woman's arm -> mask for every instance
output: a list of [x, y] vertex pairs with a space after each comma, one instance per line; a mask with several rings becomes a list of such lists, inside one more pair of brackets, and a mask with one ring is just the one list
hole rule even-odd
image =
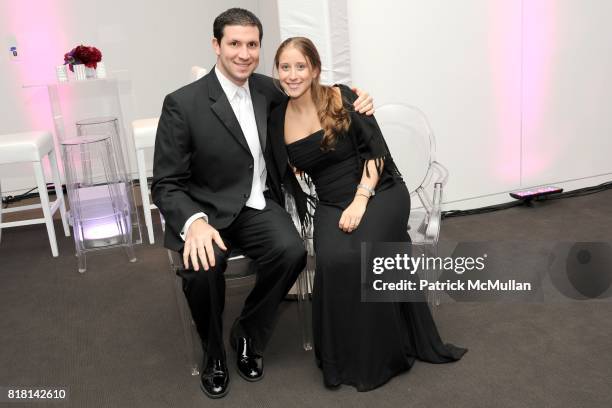
[[379, 171], [382, 171], [384, 163], [381, 159], [376, 159], [382, 161], [377, 165], [376, 160], [369, 160], [365, 162], [360, 182], [356, 189], [355, 197], [351, 203], [343, 212], [339, 221], [339, 228], [345, 232], [349, 233], [355, 230], [359, 225], [367, 206], [369, 200], [373, 194], [376, 186], [380, 178]]

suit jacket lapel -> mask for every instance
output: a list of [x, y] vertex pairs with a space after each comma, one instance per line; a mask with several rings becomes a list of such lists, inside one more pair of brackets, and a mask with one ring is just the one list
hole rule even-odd
[[266, 97], [256, 89], [255, 89], [253, 85], [253, 81], [249, 81], [249, 85], [254, 111], [257, 128], [261, 146], [262, 152], [266, 150], [267, 130], [267, 104]]
[[278, 173], [281, 179], [283, 178], [288, 166], [288, 157], [284, 140], [284, 130], [285, 114], [288, 101], [285, 101], [279, 108], [275, 110], [275, 117], [271, 118], [270, 124], [275, 127], [271, 129], [270, 134], [273, 139], [270, 142]]
[[209, 98], [215, 102], [210, 106], [213, 111], [224, 124], [234, 138], [250, 153], [250, 150], [237, 118], [236, 117], [227, 97], [220, 84], [213, 69], [207, 76], [208, 78]]

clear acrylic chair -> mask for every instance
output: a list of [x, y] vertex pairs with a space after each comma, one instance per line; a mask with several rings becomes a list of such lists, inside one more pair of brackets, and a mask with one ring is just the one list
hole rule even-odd
[[[307, 351], [312, 350], [313, 346], [312, 331], [312, 298], [316, 260], [314, 251], [313, 234], [313, 223], [302, 229], [294, 199], [290, 194], [285, 193], [285, 206], [302, 238], [307, 254], [307, 262], [304, 270], [298, 277], [296, 283], [289, 293], [293, 293], [297, 299], [298, 317], [301, 323], [302, 331], [303, 348]], [[313, 185], [307, 185], [302, 179], [298, 179], [303, 190], [313, 197], [317, 197]], [[314, 204], [308, 201], [309, 213], [314, 214]]]
[[[175, 285], [174, 287], [175, 299], [181, 322], [185, 343], [185, 351], [187, 358], [190, 373], [194, 376], [199, 375], [200, 365], [201, 341], [191, 314], [188, 303], [183, 291], [183, 278], [176, 273], [184, 268], [182, 257], [178, 252], [168, 249], [167, 251], [171, 275]], [[234, 287], [241, 286], [246, 279], [255, 274], [254, 264], [238, 250], [233, 250], [229, 257], [227, 267], [224, 275], [227, 285], [227, 289]], [[160, 211], [162, 231], [165, 231], [165, 220]]]
[[130, 172], [129, 164], [126, 148], [122, 142], [122, 133], [118, 117], [109, 116], [107, 117], [96, 117], [83, 119], [76, 122], [77, 134], [80, 137], [88, 135], [99, 135], [104, 134], [108, 135], [111, 145], [118, 176], [122, 179], [126, 186], [127, 197], [131, 211], [131, 219], [134, 243], [139, 245], [142, 241], [141, 228], [139, 215], [136, 209], [136, 203], [134, 195], [134, 184]]
[[[175, 283], [175, 298], [182, 325], [185, 342], [187, 358], [190, 373], [194, 376], [199, 375], [200, 349], [201, 341], [196, 329], [186, 298], [183, 292], [182, 279], [176, 272], [185, 267], [180, 253], [168, 249], [167, 251], [171, 273]], [[314, 266], [312, 252], [312, 235], [303, 237], [309, 255], [306, 268], [299, 276], [296, 284], [297, 288], [298, 318], [301, 328], [303, 349], [307, 351], [312, 349], [312, 330], [311, 305], [312, 279], [314, 275]], [[255, 264], [238, 249], [232, 249], [224, 275], [228, 289], [240, 286], [250, 277], [256, 274]], [[286, 207], [297, 227], [300, 225], [292, 196], [287, 195]], [[162, 231], [165, 231], [165, 220], [160, 211]]]
[[71, 219], [74, 232], [75, 245], [78, 259], [78, 271], [83, 274], [86, 270], [86, 252], [117, 246], [124, 247], [130, 262], [136, 262], [133, 247], [133, 220], [134, 210], [130, 198], [131, 184], [126, 181], [125, 169], [121, 167], [116, 158], [109, 134], [90, 135], [66, 139], [61, 141]]
[[[392, 103], [383, 105], [377, 108], [375, 115], [396, 164], [410, 192], [412, 208], [409, 219], [408, 232], [411, 238], [413, 247], [413, 255], [422, 252], [428, 255], [437, 255], [437, 251], [441, 222], [441, 210], [443, 195], [443, 191], [448, 179], [448, 170], [436, 160], [436, 143], [434, 134], [424, 113], [416, 107], [408, 105]], [[440, 302], [440, 294], [429, 291], [427, 295], [427, 300], [430, 306], [437, 306]], [[435, 270], [425, 276], [430, 281], [437, 279]]]

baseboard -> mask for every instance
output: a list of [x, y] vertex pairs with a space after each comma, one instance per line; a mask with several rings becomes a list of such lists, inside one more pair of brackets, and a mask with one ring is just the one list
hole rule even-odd
[[[516, 200], [509, 196], [509, 193], [517, 190], [511, 190], [492, 194], [443, 202], [442, 207], [443, 211], [458, 210], [465, 210], [478, 208], [510, 202]], [[612, 172], [600, 175], [592, 176], [576, 179], [566, 180], [553, 182], [540, 185], [528, 186], [522, 187], [521, 190], [525, 190], [544, 186], [551, 185], [558, 187], [563, 188], [565, 192], [582, 188], [598, 185], [612, 180]]]

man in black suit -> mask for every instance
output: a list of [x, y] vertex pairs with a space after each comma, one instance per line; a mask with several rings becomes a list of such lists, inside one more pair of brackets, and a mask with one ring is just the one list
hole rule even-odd
[[[284, 142], [267, 140], [267, 122], [269, 111], [287, 98], [273, 83], [271, 78], [254, 73], [258, 63], [263, 28], [257, 17], [249, 11], [233, 8], [219, 15], [214, 22], [212, 44], [217, 56], [217, 65], [205, 77], [166, 96], [158, 126], [154, 159], [152, 194], [154, 201], [166, 219], [165, 246], [174, 251], [182, 252], [185, 270], [179, 272], [183, 279], [183, 287], [205, 351], [201, 380], [202, 390], [211, 398], [222, 398], [228, 391], [229, 380], [222, 334], [222, 315], [225, 297], [224, 272], [230, 247], [238, 247], [258, 266], [256, 282], [232, 328], [230, 343], [238, 354], [238, 373], [248, 381], [257, 381], [263, 377], [263, 359], [261, 355], [272, 332], [278, 306], [305, 266], [306, 256], [303, 244], [290, 217], [283, 208], [284, 199], [281, 188], [282, 170], [287, 164], [278, 165], [273, 162], [270, 144]], [[371, 99], [365, 95], [355, 104], [360, 111], [372, 111]]]

